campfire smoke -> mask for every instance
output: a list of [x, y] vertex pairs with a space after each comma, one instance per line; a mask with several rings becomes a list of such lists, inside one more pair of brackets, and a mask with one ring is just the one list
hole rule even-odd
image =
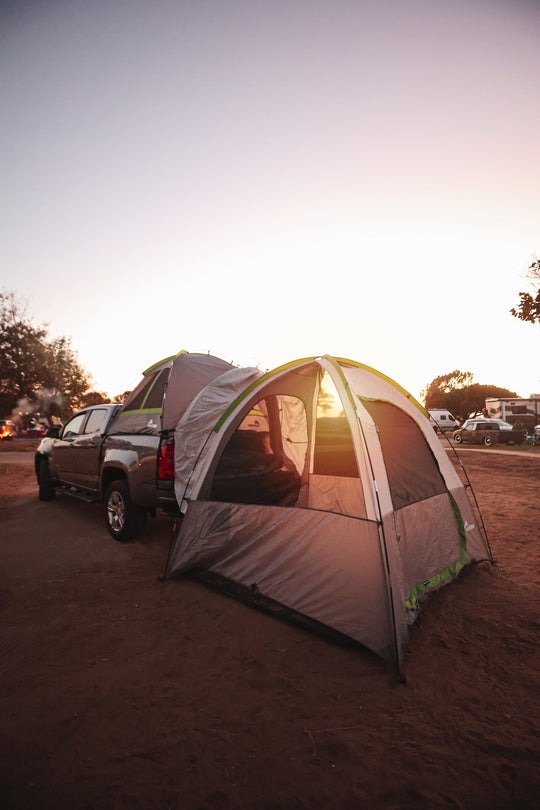
[[58, 408], [62, 407], [64, 403], [64, 397], [56, 389], [50, 389], [42, 388], [38, 390], [36, 399], [32, 401], [25, 397], [18, 400], [18, 402], [11, 415], [11, 420], [15, 425], [17, 430], [23, 430], [27, 429], [29, 422], [34, 419], [50, 426], [58, 424], [59, 420], [51, 414], [51, 410], [54, 406]]

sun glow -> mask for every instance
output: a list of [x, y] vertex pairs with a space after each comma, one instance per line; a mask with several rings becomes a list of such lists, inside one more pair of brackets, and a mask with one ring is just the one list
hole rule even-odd
[[345, 416], [341, 402], [337, 391], [335, 385], [326, 371], [322, 377], [319, 390], [319, 394], [317, 402], [317, 420], [322, 419], [329, 418], [336, 419]]

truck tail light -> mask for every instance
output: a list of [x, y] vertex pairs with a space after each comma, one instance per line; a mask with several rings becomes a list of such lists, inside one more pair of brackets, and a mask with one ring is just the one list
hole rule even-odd
[[163, 439], [160, 445], [157, 474], [159, 480], [173, 480], [175, 471], [174, 468], [174, 437], [171, 436]]

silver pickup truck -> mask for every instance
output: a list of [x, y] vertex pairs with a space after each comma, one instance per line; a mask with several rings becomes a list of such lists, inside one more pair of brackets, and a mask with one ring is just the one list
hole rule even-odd
[[129, 540], [144, 530], [147, 514], [161, 508], [166, 514], [174, 514], [178, 511], [173, 489], [174, 470], [172, 454], [167, 450], [172, 440], [166, 435], [159, 436], [144, 434], [114, 435], [115, 420], [122, 406], [105, 404], [85, 408], [73, 416], [57, 434], [54, 428], [40, 443], [35, 456], [35, 469], [39, 487], [39, 498], [46, 501], [54, 498], [57, 491], [88, 501], [104, 501], [106, 526], [116, 540]]
[[52, 428], [38, 446], [35, 457], [35, 468], [41, 500], [50, 500], [59, 491], [87, 501], [104, 501], [106, 527], [116, 540], [129, 540], [144, 530], [147, 514], [159, 510], [168, 515], [179, 514], [174, 491], [174, 429], [192, 400], [209, 382], [232, 368], [231, 364], [212, 355], [182, 352], [161, 361], [143, 372], [143, 378], [122, 405], [104, 404], [84, 408], [72, 417], [58, 433]]

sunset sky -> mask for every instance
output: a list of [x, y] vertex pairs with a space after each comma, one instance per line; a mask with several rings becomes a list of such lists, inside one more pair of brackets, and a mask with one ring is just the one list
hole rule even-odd
[[457, 369], [473, 372], [475, 382], [508, 387], [523, 396], [540, 391], [540, 329], [510, 316], [520, 290], [530, 289], [524, 275], [535, 255], [540, 257], [540, 3], [533, 0], [186, 0], [4, 0], [0, 3], [1, 213], [2, 264], [0, 286], [26, 298], [35, 323], [48, 322], [51, 336], [68, 335], [98, 389], [114, 395], [134, 386], [147, 366], [182, 349], [214, 353], [240, 364], [270, 368], [299, 357], [329, 353], [369, 364], [395, 379], [415, 396], [435, 377]]

